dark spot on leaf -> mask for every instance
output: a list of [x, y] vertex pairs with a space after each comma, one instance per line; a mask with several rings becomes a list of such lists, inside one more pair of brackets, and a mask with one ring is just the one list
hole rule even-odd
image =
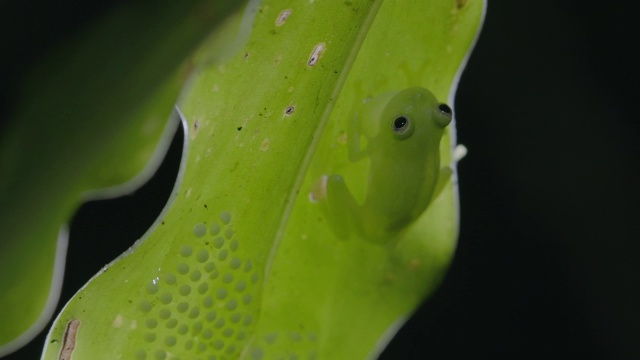
[[288, 106], [285, 111], [285, 114], [290, 115], [294, 112], [295, 108], [294, 106]]
[[236, 129], [239, 131], [241, 131], [243, 127], [241, 126], [240, 126]]

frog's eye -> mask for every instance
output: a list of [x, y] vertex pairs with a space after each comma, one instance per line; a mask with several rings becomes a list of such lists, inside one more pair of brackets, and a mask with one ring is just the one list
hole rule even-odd
[[438, 109], [439, 113], [436, 117], [436, 121], [440, 126], [445, 127], [451, 122], [452, 116], [452, 110], [447, 104], [443, 103], [442, 103], [438, 105]]
[[409, 137], [413, 131], [413, 126], [410, 119], [405, 116], [399, 116], [393, 120], [392, 125], [392, 129], [396, 136], [400, 138], [400, 139], [404, 139]]

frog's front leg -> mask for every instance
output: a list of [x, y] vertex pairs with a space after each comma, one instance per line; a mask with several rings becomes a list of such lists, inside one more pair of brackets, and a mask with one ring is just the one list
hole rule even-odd
[[360, 143], [361, 132], [358, 128], [362, 125], [358, 120], [358, 116], [354, 115], [348, 126], [347, 133], [347, 142], [348, 158], [350, 162], [356, 162], [368, 156], [369, 155], [367, 149], [362, 150]]
[[446, 166], [441, 168], [439, 172], [437, 181], [434, 187], [434, 190], [429, 203], [433, 202], [442, 192], [449, 181], [450, 181], [453, 171], [450, 166]]
[[359, 215], [360, 211], [360, 207], [350, 190], [348, 188], [342, 176], [335, 174], [323, 176], [311, 192], [310, 197], [313, 201], [318, 201], [324, 207], [323, 211], [330, 226], [336, 236], [342, 240], [346, 240], [361, 220]]
[[[430, 202], [433, 202], [442, 192], [447, 184], [451, 179], [453, 172], [452, 168], [449, 166], [445, 166], [440, 169], [437, 182], [434, 188], [433, 194], [431, 198]], [[454, 163], [457, 163], [465, 157], [467, 153], [467, 149], [464, 145], [458, 144], [454, 149], [452, 154]]]

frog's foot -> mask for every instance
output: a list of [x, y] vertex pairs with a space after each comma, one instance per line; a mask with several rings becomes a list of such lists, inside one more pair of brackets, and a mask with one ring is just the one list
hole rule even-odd
[[467, 154], [468, 152], [467, 148], [463, 145], [461, 144], [457, 144], [453, 150], [453, 152], [452, 157], [454, 162], [458, 162], [464, 158]]
[[314, 184], [309, 193], [309, 199], [312, 203], [316, 203], [325, 200], [327, 196], [327, 186], [328, 176], [324, 175]]

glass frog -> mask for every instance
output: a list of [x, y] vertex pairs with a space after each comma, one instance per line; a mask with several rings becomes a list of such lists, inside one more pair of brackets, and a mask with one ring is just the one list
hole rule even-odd
[[[389, 242], [422, 214], [450, 178], [451, 170], [448, 166], [441, 168], [440, 163], [439, 145], [445, 129], [452, 120], [452, 111], [448, 105], [439, 102], [429, 90], [421, 87], [412, 87], [403, 90], [381, 94], [369, 100], [355, 116], [347, 132], [348, 157], [350, 162], [358, 162], [368, 157], [370, 161], [364, 202], [359, 204], [340, 174], [324, 175], [311, 192], [311, 198], [321, 204], [330, 226], [338, 238], [345, 239], [354, 233], [371, 242], [384, 244]], [[367, 141], [363, 149], [361, 136]]]

